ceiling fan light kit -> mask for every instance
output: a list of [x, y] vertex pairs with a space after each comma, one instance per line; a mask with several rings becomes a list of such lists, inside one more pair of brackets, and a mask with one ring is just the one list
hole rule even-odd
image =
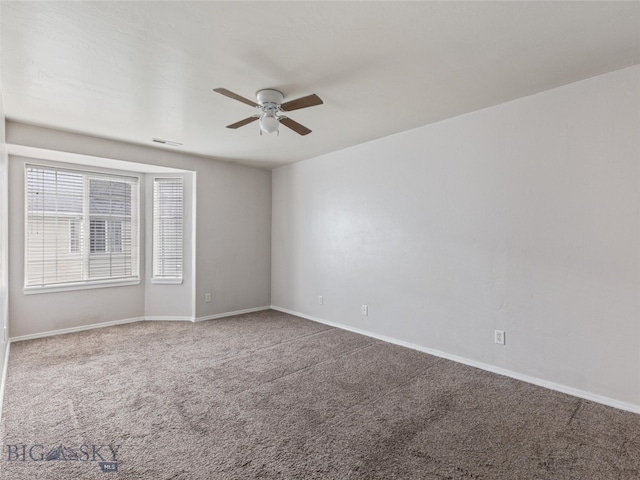
[[279, 119], [274, 115], [264, 114], [260, 119], [260, 128], [261, 132], [270, 133], [277, 132], [279, 129], [279, 123], [280, 125]]
[[260, 118], [260, 128], [261, 132], [269, 133], [278, 132], [280, 123], [278, 114], [279, 108], [285, 96], [281, 92], [271, 89], [264, 89], [257, 92], [256, 95], [259, 107], [262, 111]]
[[283, 103], [284, 97], [283, 93], [274, 89], [266, 89], [260, 90], [256, 93], [257, 103], [243, 97], [224, 88], [217, 88], [213, 91], [259, 109], [259, 113], [235, 123], [226, 126], [228, 128], [235, 129], [253, 122], [259, 119], [260, 133], [271, 133], [278, 132], [280, 123], [284, 125], [301, 135], [311, 134], [311, 130], [295, 121], [281, 114], [281, 112], [285, 112], [322, 104], [323, 102], [317, 95], [313, 94]]

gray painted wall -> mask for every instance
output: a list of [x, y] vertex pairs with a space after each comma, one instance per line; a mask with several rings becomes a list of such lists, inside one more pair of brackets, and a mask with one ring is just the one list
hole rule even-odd
[[[3, 372], [7, 346], [4, 331], [8, 331], [8, 271], [8, 218], [9, 214], [8, 205], [8, 159], [5, 141], [5, 115], [1, 88], [0, 90], [0, 372]], [[0, 402], [2, 402], [2, 392], [0, 392]]]
[[[640, 65], [281, 168], [273, 171], [272, 305], [391, 338], [639, 407], [640, 405]], [[494, 344], [494, 329], [506, 330], [506, 346]], [[369, 316], [361, 316], [360, 305], [369, 305]]]
[[[196, 279], [194, 291], [195, 305], [182, 315], [201, 317], [270, 305], [271, 172], [195, 156], [182, 154], [175, 150], [150, 148], [7, 121], [7, 143], [102, 157], [193, 171], [197, 174], [196, 197], [197, 218], [196, 227]], [[22, 166], [25, 158], [9, 156], [11, 181], [9, 191], [11, 197], [9, 219], [11, 261], [10, 266], [10, 333], [12, 337], [144, 316], [147, 310], [156, 313], [147, 303], [154, 297], [145, 294], [145, 278], [140, 286], [98, 289], [24, 296], [23, 292], [23, 195]], [[212, 302], [205, 302], [205, 293], [212, 293]]]

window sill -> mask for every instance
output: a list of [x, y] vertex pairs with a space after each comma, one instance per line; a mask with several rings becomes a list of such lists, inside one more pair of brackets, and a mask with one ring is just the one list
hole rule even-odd
[[183, 279], [181, 278], [151, 278], [151, 282], [152, 284], [167, 285], [179, 285], [183, 283]]
[[141, 280], [138, 277], [133, 279], [123, 279], [109, 280], [95, 281], [84, 283], [76, 283], [60, 284], [45, 286], [31, 286], [23, 288], [23, 293], [26, 295], [50, 293], [81, 290], [102, 288], [126, 286], [139, 285]]

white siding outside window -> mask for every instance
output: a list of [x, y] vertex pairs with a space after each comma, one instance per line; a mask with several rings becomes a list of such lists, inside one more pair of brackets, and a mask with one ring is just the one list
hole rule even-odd
[[139, 283], [139, 229], [138, 178], [41, 166], [27, 165], [25, 171], [26, 220], [25, 225], [25, 293], [34, 293], [38, 291], [51, 291], [114, 284]]
[[182, 178], [155, 178], [153, 184], [153, 272], [152, 283], [178, 284], [183, 282], [183, 257], [184, 191]]

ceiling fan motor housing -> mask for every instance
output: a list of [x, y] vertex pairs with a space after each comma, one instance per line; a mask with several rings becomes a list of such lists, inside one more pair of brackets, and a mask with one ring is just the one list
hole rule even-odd
[[284, 95], [279, 91], [272, 89], [262, 89], [264, 90], [259, 90], [256, 94], [258, 104], [262, 106], [269, 106], [270, 104], [274, 104], [277, 106], [281, 105], [284, 98]]

